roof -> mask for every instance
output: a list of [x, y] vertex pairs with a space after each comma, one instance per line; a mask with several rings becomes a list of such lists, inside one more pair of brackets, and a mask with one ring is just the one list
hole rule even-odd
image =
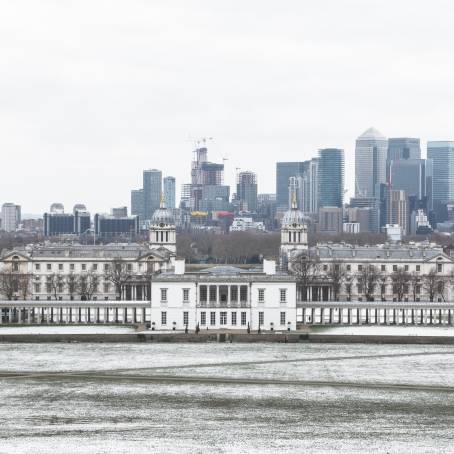
[[387, 140], [387, 138], [379, 131], [375, 128], [373, 127], [368, 128], [363, 134], [358, 137], [358, 140], [378, 140], [376, 139], [383, 140]]

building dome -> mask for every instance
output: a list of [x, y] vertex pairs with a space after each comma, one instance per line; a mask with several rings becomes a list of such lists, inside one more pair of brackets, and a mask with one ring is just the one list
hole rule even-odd
[[154, 211], [152, 218], [152, 224], [175, 224], [175, 219], [172, 210], [168, 209], [165, 204], [163, 199], [162, 199], [160, 208]]
[[293, 193], [291, 207], [285, 214], [282, 220], [282, 228], [291, 227], [295, 227], [296, 225], [307, 224], [310, 220], [302, 211], [298, 209], [296, 199], [296, 197]]

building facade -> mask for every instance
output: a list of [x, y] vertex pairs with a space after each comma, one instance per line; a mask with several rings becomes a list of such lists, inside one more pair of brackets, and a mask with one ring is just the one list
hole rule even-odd
[[21, 221], [21, 207], [13, 203], [4, 203], [1, 210], [0, 225], [0, 230], [7, 232], [14, 232], [18, 227]]
[[237, 199], [240, 203], [241, 211], [254, 212], [254, 214], [257, 210], [257, 198], [258, 192], [257, 179], [257, 175], [253, 172], [249, 171], [239, 172], [237, 179], [237, 191], [236, 195]]
[[155, 210], [159, 208], [162, 195], [162, 171], [154, 169], [143, 170], [143, 212], [144, 220], [151, 220], [153, 214]]
[[164, 178], [163, 183], [164, 199], [165, 197], [166, 206], [170, 209], [175, 209], [176, 207], [176, 181], [175, 177], [169, 176], [168, 176]]
[[318, 208], [329, 207], [335, 207], [342, 208], [343, 204], [344, 186], [344, 150], [332, 148], [318, 150]]

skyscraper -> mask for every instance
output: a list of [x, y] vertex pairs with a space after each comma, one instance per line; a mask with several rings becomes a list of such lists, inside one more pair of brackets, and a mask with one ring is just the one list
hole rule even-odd
[[387, 223], [393, 225], [398, 225], [401, 227], [404, 234], [408, 234], [409, 222], [409, 217], [408, 198], [405, 191], [399, 190], [388, 190], [387, 215]]
[[160, 207], [160, 203], [162, 195], [162, 171], [154, 169], [143, 170], [143, 198], [144, 202], [143, 213], [144, 219], [151, 220], [154, 211]]
[[420, 138], [388, 138], [388, 148], [387, 157], [388, 161], [392, 161], [412, 159], [421, 159]]
[[276, 197], [277, 207], [278, 211], [287, 211], [289, 208], [289, 181], [291, 177], [302, 176], [305, 170], [306, 166], [304, 162], [276, 162]]
[[21, 207], [13, 203], [3, 203], [1, 211], [1, 230], [8, 232], [14, 232], [18, 227], [21, 220]]
[[454, 141], [429, 141], [427, 145], [427, 157], [432, 160], [433, 166], [433, 200], [434, 210], [436, 211], [437, 221], [443, 221], [447, 219], [445, 212], [446, 203], [454, 200]]
[[144, 193], [143, 189], [140, 189], [136, 190], [132, 190], [131, 193], [131, 214], [137, 216], [139, 216], [141, 222], [142, 221], [144, 220], [143, 214], [144, 204]]
[[169, 176], [164, 178], [163, 183], [164, 196], [167, 208], [172, 209], [176, 208], [176, 181], [175, 177]]
[[237, 183], [237, 199], [239, 200], [242, 207], [243, 211], [256, 212], [257, 210], [257, 175], [253, 172], [249, 171], [245, 171], [238, 174]]
[[388, 147], [388, 142], [387, 138], [374, 128], [370, 128], [356, 139], [355, 160], [355, 193], [356, 197], [379, 197], [379, 185], [386, 183], [386, 166]]
[[319, 150], [318, 155], [318, 207], [335, 207], [342, 208], [343, 204], [344, 182], [344, 150], [340, 149], [329, 148]]

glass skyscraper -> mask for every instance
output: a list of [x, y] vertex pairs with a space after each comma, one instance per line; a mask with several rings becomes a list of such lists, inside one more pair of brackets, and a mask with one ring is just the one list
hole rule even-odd
[[389, 138], [388, 141], [388, 156], [387, 154], [388, 161], [393, 161], [411, 159], [421, 159], [420, 138]]
[[164, 178], [163, 183], [164, 197], [167, 208], [173, 209], [176, 208], [176, 181], [175, 177], [169, 176]]
[[342, 208], [343, 204], [344, 182], [344, 150], [332, 148], [318, 150], [318, 208], [327, 207], [335, 207]]
[[374, 128], [371, 128], [366, 131], [356, 140], [355, 157], [355, 193], [356, 197], [379, 197], [380, 184], [386, 184], [386, 166], [388, 150], [388, 142], [387, 138]]
[[442, 214], [447, 202], [454, 200], [454, 141], [429, 141], [427, 145], [427, 157], [432, 160], [433, 166], [433, 172], [432, 191], [434, 209], [437, 213], [437, 221], [443, 221], [445, 216]]
[[148, 170], [143, 170], [143, 203], [144, 201], [143, 214], [145, 220], [150, 220], [155, 210], [159, 208], [162, 194], [162, 171], [154, 169]]
[[285, 211], [289, 209], [289, 183], [291, 177], [295, 177], [302, 176], [307, 168], [307, 162], [276, 162], [276, 197], [277, 209], [280, 211]]

